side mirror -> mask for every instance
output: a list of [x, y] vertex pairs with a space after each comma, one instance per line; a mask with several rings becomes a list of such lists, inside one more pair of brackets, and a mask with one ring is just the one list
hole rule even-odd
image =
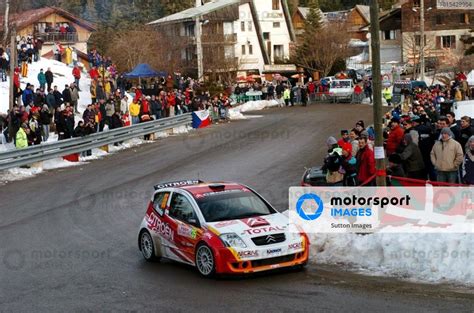
[[188, 220], [188, 223], [193, 226], [200, 228], [200, 223], [196, 220], [198, 219], [192, 218]]

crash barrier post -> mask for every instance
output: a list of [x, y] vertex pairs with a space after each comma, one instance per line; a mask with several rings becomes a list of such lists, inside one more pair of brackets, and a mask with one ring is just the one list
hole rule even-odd
[[177, 116], [148, 122], [97, 133], [82, 137], [63, 140], [52, 143], [47, 143], [17, 150], [15, 149], [0, 153], [0, 170], [22, 166], [45, 160], [66, 156], [111, 144], [140, 137], [146, 135], [164, 131], [182, 126], [191, 126], [192, 122], [192, 113], [188, 113]]

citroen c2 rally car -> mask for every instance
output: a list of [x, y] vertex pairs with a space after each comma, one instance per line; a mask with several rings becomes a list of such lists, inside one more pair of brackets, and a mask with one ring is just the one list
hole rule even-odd
[[307, 263], [309, 254], [309, 240], [304, 232], [290, 232], [287, 217], [277, 211], [265, 200], [249, 187], [234, 183], [205, 183], [201, 181], [181, 181], [160, 184], [155, 187], [155, 191], [139, 230], [138, 245], [146, 261], [155, 261], [163, 257], [195, 266], [201, 275], [208, 277], [218, 274], [244, 274], [288, 267], [301, 268]]

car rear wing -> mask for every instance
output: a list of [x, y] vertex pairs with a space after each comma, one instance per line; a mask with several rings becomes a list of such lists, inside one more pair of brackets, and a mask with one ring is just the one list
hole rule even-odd
[[166, 182], [158, 184], [154, 186], [155, 191], [160, 189], [174, 187], [180, 187], [194, 185], [200, 184], [205, 182], [199, 180], [181, 180], [183, 181]]

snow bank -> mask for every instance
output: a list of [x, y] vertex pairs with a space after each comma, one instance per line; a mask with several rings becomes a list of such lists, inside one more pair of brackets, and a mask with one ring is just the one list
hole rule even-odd
[[243, 115], [244, 112], [259, 111], [265, 109], [265, 108], [276, 107], [279, 105], [278, 101], [274, 100], [261, 100], [259, 101], [250, 101], [243, 104], [230, 109], [229, 111], [229, 115], [231, 120], [237, 120], [246, 119], [249, 117]]
[[474, 253], [472, 249], [474, 245], [474, 234], [470, 233], [460, 234], [394, 234], [381, 233], [368, 235], [346, 234], [325, 234], [311, 235], [312, 257], [313, 262], [324, 264], [343, 264], [367, 274], [376, 275], [387, 275], [417, 281], [435, 283], [451, 283], [474, 286]]
[[[6, 182], [7, 181], [14, 181], [29, 178], [48, 170], [77, 166], [87, 164], [87, 162], [100, 159], [110, 154], [111, 154], [147, 143], [151, 143], [153, 141], [146, 141], [141, 138], [135, 138], [116, 145], [110, 144], [108, 153], [101, 149], [92, 149], [92, 156], [80, 156], [80, 162], [71, 162], [64, 160], [61, 158], [57, 158], [34, 164], [32, 164], [30, 168], [15, 168], [0, 172], [0, 181]], [[193, 129], [192, 127], [186, 126], [181, 126], [173, 129], [172, 134], [165, 132], [156, 133], [155, 138], [165, 138], [171, 136], [186, 134]], [[5, 145], [0, 145], [0, 152], [11, 149], [15, 149], [14, 145], [12, 143]], [[48, 142], [58, 140], [49, 138]]]
[[[72, 67], [58, 61], [41, 58], [39, 62], [35, 62], [29, 64], [28, 77], [26, 78], [20, 78], [21, 84], [21, 88], [24, 89], [27, 83], [33, 84], [36, 90], [39, 86], [37, 76], [41, 69], [43, 69], [45, 73], [49, 67], [54, 75], [53, 86], [57, 85], [60, 92], [64, 90], [65, 85], [74, 82], [74, 78], [72, 74]], [[80, 81], [80, 88], [79, 111], [81, 112], [91, 103], [90, 88], [90, 79], [87, 73], [83, 72]], [[6, 113], [8, 109], [9, 99], [9, 82], [0, 82], [0, 113]]]

